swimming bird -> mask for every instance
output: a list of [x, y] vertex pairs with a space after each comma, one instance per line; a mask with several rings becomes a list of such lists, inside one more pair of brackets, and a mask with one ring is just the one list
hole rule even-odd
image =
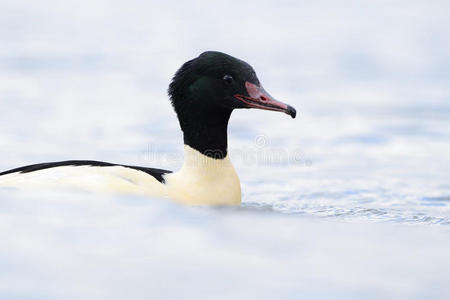
[[35, 164], [14, 169], [0, 173], [0, 187], [54, 187], [73, 188], [91, 191], [97, 191], [166, 197], [181, 203], [195, 205], [239, 205], [241, 201], [241, 191], [240, 182], [227, 152], [227, 129], [230, 116], [234, 109], [251, 108], [283, 112], [295, 119], [297, 111], [291, 106], [276, 100], [266, 92], [260, 83], [254, 70], [248, 63], [224, 53], [209, 50], [183, 64], [175, 74], [169, 86], [168, 93], [173, 107], [177, 115], [184, 139], [184, 161], [180, 170], [176, 172], [152, 168], [124, 165], [95, 161], [76, 160]]

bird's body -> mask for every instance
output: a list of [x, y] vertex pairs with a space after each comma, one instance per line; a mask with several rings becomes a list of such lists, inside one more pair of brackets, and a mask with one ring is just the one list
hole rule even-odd
[[177, 71], [169, 88], [169, 93], [184, 136], [184, 164], [178, 172], [149, 168], [114, 164], [95, 161], [68, 161], [38, 164], [19, 168], [0, 173], [0, 187], [27, 189], [28, 188], [51, 187], [92, 191], [139, 195], [168, 198], [184, 204], [201, 205], [238, 205], [241, 201], [241, 192], [239, 179], [227, 153], [227, 126], [232, 110], [236, 108], [256, 108], [286, 112], [295, 118], [295, 108], [275, 100], [261, 87], [254, 71], [247, 63], [220, 52], [205, 52], [197, 58], [186, 63]]
[[46, 188], [55, 188], [72, 189], [91, 192], [105, 192], [119, 194], [132, 194], [137, 195], [168, 198], [184, 204], [200, 205], [211, 204], [239, 204], [241, 198], [240, 181], [228, 156], [223, 159], [219, 160], [203, 155], [188, 146], [184, 146], [184, 153], [185, 159], [182, 167], [177, 173], [164, 170], [112, 164], [94, 161], [70, 161], [33, 165], [21, 168], [16, 171], [12, 170], [3, 175], [0, 172], [0, 187], [27, 189]]

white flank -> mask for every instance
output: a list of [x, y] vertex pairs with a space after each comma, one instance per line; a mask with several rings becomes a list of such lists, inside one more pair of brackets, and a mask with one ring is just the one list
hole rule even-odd
[[177, 172], [164, 175], [165, 184], [161, 183], [152, 176], [144, 172], [130, 168], [119, 166], [107, 166], [103, 167], [91, 166], [64, 166], [45, 169], [27, 173], [14, 173], [0, 176], [0, 187], [9, 187], [23, 189], [50, 188], [73, 189], [92, 192], [101, 192], [123, 194], [143, 195], [169, 198], [181, 203], [193, 205], [219, 205], [224, 204], [239, 205], [241, 200], [241, 192], [239, 179], [228, 157], [221, 160], [212, 159], [185, 145], [185, 159], [182, 168]]

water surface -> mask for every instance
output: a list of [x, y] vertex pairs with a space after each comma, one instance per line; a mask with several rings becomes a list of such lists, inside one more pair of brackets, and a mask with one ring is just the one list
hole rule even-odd
[[177, 170], [182, 162], [182, 135], [165, 93], [170, 79], [180, 64], [206, 50], [220, 50], [244, 59], [254, 66], [264, 87], [277, 98], [296, 107], [299, 115], [294, 121], [284, 114], [251, 110], [235, 111], [229, 127], [229, 152], [240, 177], [244, 198], [241, 208], [187, 208], [164, 200], [135, 197], [82, 194], [72, 191], [20, 191], [5, 189], [0, 191], [0, 299], [119, 299], [128, 298], [257, 299], [339, 298], [346, 299], [377, 298], [444, 299], [449, 297], [450, 153], [450, 35], [447, 2], [396, 1], [371, 3], [320, 1], [314, 3], [299, 1], [245, 3], [229, 1], [218, 4], [204, 1], [152, 3], [91, 1], [87, 3], [47, 1], [2, 1], [0, 11], [0, 170], [40, 162], [73, 159], [88, 159]]

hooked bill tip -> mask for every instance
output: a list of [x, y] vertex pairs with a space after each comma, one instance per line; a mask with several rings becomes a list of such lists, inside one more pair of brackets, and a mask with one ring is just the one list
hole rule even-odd
[[286, 113], [290, 115], [293, 118], [297, 117], [296, 116], [296, 109], [289, 105], [287, 105], [287, 108]]

